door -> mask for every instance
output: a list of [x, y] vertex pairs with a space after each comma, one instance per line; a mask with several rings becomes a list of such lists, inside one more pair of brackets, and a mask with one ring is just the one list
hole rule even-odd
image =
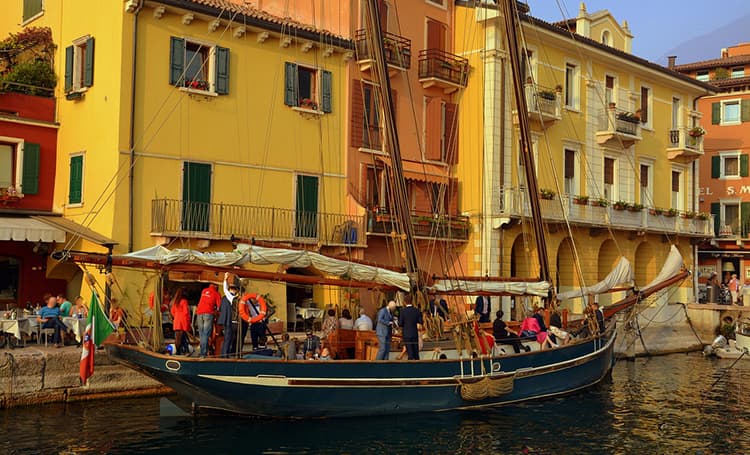
[[444, 24], [440, 22], [429, 19], [427, 21], [427, 49], [436, 49], [442, 51], [447, 51], [446, 46], [446, 28]]
[[210, 164], [185, 162], [183, 168], [182, 227], [182, 231], [190, 231], [209, 232], [210, 219], [211, 181], [212, 168]]
[[298, 175], [296, 185], [296, 201], [295, 224], [295, 236], [303, 238], [317, 238], [318, 234], [317, 220], [318, 208], [318, 197], [319, 181], [318, 176]]

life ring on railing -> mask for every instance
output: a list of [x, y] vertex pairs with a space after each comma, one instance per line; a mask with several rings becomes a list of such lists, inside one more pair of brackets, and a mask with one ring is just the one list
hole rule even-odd
[[256, 293], [248, 293], [241, 296], [240, 303], [244, 305], [245, 308], [248, 308], [249, 302], [251, 300], [255, 300], [258, 304], [260, 308], [257, 315], [252, 317], [250, 315], [249, 309], [247, 310], [243, 309], [243, 307], [240, 307], [240, 312], [243, 319], [251, 324], [255, 323], [260, 322], [265, 319], [267, 312], [267, 304], [264, 298]]

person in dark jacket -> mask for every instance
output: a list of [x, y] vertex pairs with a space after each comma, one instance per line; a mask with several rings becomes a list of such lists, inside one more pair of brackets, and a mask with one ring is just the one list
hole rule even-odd
[[234, 282], [228, 284], [228, 273], [225, 273], [224, 282], [224, 296], [221, 300], [219, 316], [217, 323], [223, 327], [224, 335], [224, 339], [221, 350], [221, 356], [226, 357], [236, 353], [236, 337], [238, 330], [238, 323], [240, 319], [237, 298], [238, 300], [239, 286]]
[[503, 310], [496, 311], [496, 319], [493, 323], [493, 337], [494, 335], [496, 345], [509, 344], [513, 347], [515, 353], [519, 353], [522, 348], [527, 352], [531, 349], [527, 346], [523, 346], [520, 341], [517, 334], [508, 328], [506, 324], [502, 319], [504, 315]]
[[403, 341], [407, 351], [408, 360], [419, 360], [419, 339], [418, 324], [423, 324], [422, 312], [413, 306], [411, 295], [406, 295], [404, 299], [406, 306], [400, 313], [399, 318], [399, 324], [402, 328], [402, 333]]
[[490, 297], [481, 295], [476, 297], [474, 312], [479, 318], [478, 322], [483, 323], [490, 322], [491, 306], [491, 302]]

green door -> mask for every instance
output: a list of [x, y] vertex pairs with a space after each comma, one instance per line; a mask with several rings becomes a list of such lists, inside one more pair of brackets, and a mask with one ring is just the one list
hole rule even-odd
[[295, 233], [296, 237], [309, 238], [317, 238], [318, 232], [317, 224], [318, 204], [318, 190], [319, 180], [317, 176], [297, 175], [296, 194]]
[[212, 170], [210, 164], [185, 162], [183, 169], [183, 180], [182, 231], [195, 231], [208, 232], [210, 220], [211, 180], [211, 174]]

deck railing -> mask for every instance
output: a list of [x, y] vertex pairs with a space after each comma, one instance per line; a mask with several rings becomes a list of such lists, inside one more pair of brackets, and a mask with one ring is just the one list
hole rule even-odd
[[193, 202], [170, 199], [154, 199], [152, 203], [152, 220], [151, 233], [158, 236], [218, 239], [240, 238], [282, 242], [321, 243], [327, 245], [347, 245], [366, 246], [364, 216], [303, 211], [271, 207], [252, 206], [233, 204]]

